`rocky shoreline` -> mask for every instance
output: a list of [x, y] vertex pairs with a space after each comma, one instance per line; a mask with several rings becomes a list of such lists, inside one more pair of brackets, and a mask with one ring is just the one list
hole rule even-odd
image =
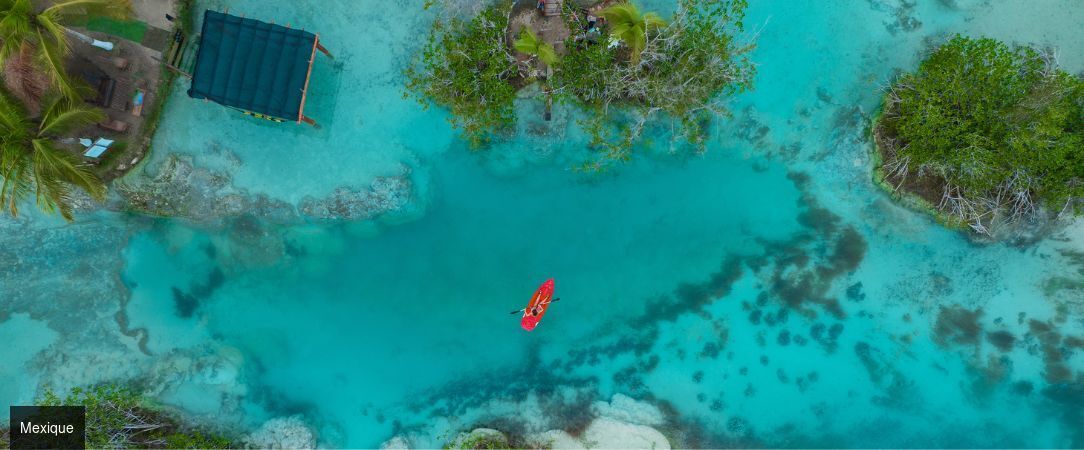
[[[461, 432], [444, 444], [444, 448], [549, 448], [572, 449], [607, 448], [648, 449], [666, 450], [672, 448], [671, 441], [658, 429], [668, 421], [659, 408], [645, 401], [638, 401], [622, 394], [615, 394], [609, 402], [597, 401], [590, 406], [589, 422], [574, 430], [549, 429], [545, 418], [541, 418], [543, 429], [519, 434], [486, 427], [478, 427]], [[396, 435], [381, 444], [381, 449], [397, 449], [424, 448], [426, 444], [409, 435]]]
[[88, 212], [102, 207], [114, 211], [132, 212], [146, 216], [179, 218], [199, 223], [212, 223], [231, 218], [250, 216], [273, 223], [287, 225], [316, 221], [352, 221], [372, 219], [388, 213], [403, 211], [411, 205], [416, 195], [410, 168], [404, 164], [398, 175], [375, 178], [368, 186], [342, 185], [324, 197], [305, 196], [297, 205], [261, 193], [255, 194], [234, 186], [228, 174], [195, 165], [190, 157], [171, 155], [159, 166], [157, 175], [132, 174], [114, 184], [115, 194], [103, 205], [97, 205], [88, 198], [80, 198], [74, 201], [78, 210]]
[[878, 138], [878, 126], [883, 110], [883, 106], [870, 118], [868, 151], [869, 155], [869, 171], [872, 182], [894, 201], [906, 208], [928, 216], [935, 222], [948, 229], [958, 231], [973, 243], [985, 244], [1003, 241], [1021, 245], [1036, 242], [1065, 229], [1074, 221], [1049, 220], [1041, 221], [1035, 220], [1018, 224], [1012, 227], [996, 227], [990, 230], [990, 234], [979, 233], [958, 218], [944, 212], [928, 198], [915, 191], [911, 190], [907, 184], [901, 184], [884, 170], [886, 156]]
[[883, 106], [870, 118], [869, 133], [869, 139], [870, 171], [873, 183], [879, 187], [893, 199], [908, 208], [930, 216], [938, 223], [948, 228], [963, 231], [968, 231], [966, 225], [939, 211], [933, 203], [920, 195], [903, 188], [898, 189], [891, 183], [889, 175], [885, 172], [884, 167], [885, 156], [882, 147], [878, 144], [877, 130], [883, 110]]

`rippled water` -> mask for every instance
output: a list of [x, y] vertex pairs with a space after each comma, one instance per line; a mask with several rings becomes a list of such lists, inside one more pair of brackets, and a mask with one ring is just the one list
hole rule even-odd
[[[408, 436], [416, 446], [438, 446], [454, 431], [486, 423], [527, 432], [579, 426], [588, 403], [619, 393], [665, 406], [672, 445], [1083, 447], [1084, 367], [1081, 272], [1082, 237], [1075, 227], [1030, 245], [979, 245], [897, 205], [869, 182], [866, 127], [879, 102], [878, 89], [897, 71], [913, 68], [927, 48], [956, 32], [1061, 48], [1061, 63], [1074, 72], [1084, 70], [1084, 5], [1075, 0], [1005, 1], [752, 1], [746, 22], [758, 37], [756, 90], [734, 100], [734, 118], [718, 123], [707, 156], [668, 155], [661, 141], [612, 175], [586, 176], [567, 170], [583, 153], [584, 138], [565, 109], [550, 123], [541, 122], [534, 102], [521, 102], [521, 135], [484, 151], [471, 153], [447, 126], [444, 114], [403, 99], [401, 70], [434, 18], [415, 3], [322, 2], [318, 10], [294, 1], [201, 1], [199, 4], [317, 31], [336, 58], [317, 60], [310, 114], [323, 124], [320, 129], [265, 123], [184, 96], [181, 88], [169, 103], [151, 162], [128, 182], [155, 174], [170, 155], [184, 155], [194, 166], [229, 176], [222, 192], [296, 204], [343, 187], [365, 189], [376, 177], [409, 176], [416, 198], [410, 213], [350, 223], [311, 222], [252, 214], [206, 223], [96, 211], [70, 226], [40, 217], [4, 222], [0, 258], [0, 340], [0, 403], [27, 402], [41, 383], [61, 388], [107, 380], [136, 380], [160, 401], [200, 419], [253, 428], [270, 417], [302, 414], [328, 446], [376, 446], [396, 433]], [[508, 311], [521, 307], [541, 280], [556, 277], [559, 298], [538, 330], [526, 335]], [[668, 12], [673, 2], [652, 1], [647, 6]]]

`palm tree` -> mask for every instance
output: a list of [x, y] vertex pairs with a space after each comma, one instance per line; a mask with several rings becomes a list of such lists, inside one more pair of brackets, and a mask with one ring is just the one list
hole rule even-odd
[[40, 102], [52, 83], [48, 77], [41, 71], [27, 43], [23, 43], [23, 48], [4, 63], [0, 72], [3, 82], [9, 93], [18, 99], [26, 108], [31, 116], [37, 116], [40, 112]]
[[63, 24], [63, 15], [81, 9], [91, 14], [124, 17], [130, 9], [128, 0], [73, 0], [61, 1], [39, 11], [34, 8], [31, 0], [0, 0], [0, 64], [5, 64], [12, 58], [35, 59], [40, 70], [45, 74], [56, 89], [69, 99], [79, 98], [79, 90], [68, 78], [62, 62], [69, 49], [67, 38], [68, 30]]
[[633, 64], [639, 64], [640, 54], [646, 46], [647, 33], [654, 28], [666, 26], [666, 22], [658, 14], [651, 12], [643, 14], [638, 7], [631, 3], [619, 3], [606, 8], [599, 13], [610, 25], [609, 33], [624, 42], [631, 50], [631, 60]]
[[36, 119], [29, 117], [25, 109], [6, 92], [0, 91], [0, 190], [0, 205], [8, 210], [12, 216], [17, 216], [19, 203], [33, 195], [39, 208], [46, 212], [58, 212], [68, 221], [72, 221], [71, 194], [73, 186], [84, 190], [93, 198], [100, 201], [104, 198], [106, 188], [100, 179], [82, 165], [77, 157], [61, 148], [58, 140], [81, 128], [104, 119], [105, 115], [97, 109], [68, 101], [58, 94], [48, 95], [43, 105], [41, 116]]
[[543, 41], [528, 27], [524, 26], [519, 37], [514, 43], [514, 48], [520, 52], [531, 56], [535, 56], [548, 66], [552, 66], [557, 60], [557, 55], [553, 46]]

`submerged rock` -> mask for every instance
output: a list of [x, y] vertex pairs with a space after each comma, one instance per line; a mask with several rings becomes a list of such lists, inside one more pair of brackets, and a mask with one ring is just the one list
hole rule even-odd
[[395, 436], [381, 444], [380, 449], [401, 449], [405, 450], [410, 448], [409, 442], [403, 437], [399, 436]]
[[[671, 449], [669, 440], [654, 427], [666, 422], [664, 415], [659, 408], [649, 403], [635, 400], [622, 394], [615, 394], [610, 402], [600, 401], [582, 407], [588, 410], [591, 417], [585, 426], [574, 426], [568, 429], [546, 429], [560, 423], [547, 415], [527, 414], [541, 420], [528, 422], [512, 419], [520, 428], [514, 435], [488, 428], [479, 428], [458, 435], [444, 448], [549, 448], [572, 449], [601, 448], [650, 449]], [[409, 444], [400, 435], [383, 443], [382, 448], [403, 448]], [[521, 414], [532, 409], [529, 401], [516, 404], [514, 409]], [[500, 423], [504, 419], [493, 419]]]
[[661, 424], [664, 420], [662, 412], [655, 406], [645, 402], [641, 402], [619, 393], [614, 395], [609, 403], [603, 401], [597, 402], [591, 406], [594, 413], [600, 417], [605, 417], [632, 424], [652, 426]]
[[509, 440], [503, 433], [497, 430], [488, 428], [477, 428], [468, 433], [460, 433], [447, 448], [460, 449], [499, 448], [510, 448]]
[[228, 175], [195, 166], [190, 158], [171, 155], [160, 167], [157, 175], [152, 178], [143, 177], [132, 182], [117, 183], [117, 191], [124, 202], [118, 207], [150, 215], [180, 217], [204, 221], [242, 213], [247, 207], [246, 196], [231, 189], [231, 181]]
[[532, 434], [527, 437], [527, 441], [533, 448], [568, 449], [586, 449], [587, 447], [583, 441], [562, 430], [550, 430], [545, 432]]
[[326, 220], [332, 219], [347, 220], [360, 220], [369, 219], [387, 212], [401, 210], [409, 203], [412, 196], [412, 185], [409, 179], [404, 175], [395, 177], [382, 177], [375, 179], [368, 190], [356, 190], [347, 186], [342, 186], [336, 189], [329, 196], [319, 199], [309, 196], [304, 197], [299, 204], [299, 209], [302, 215], [310, 218]]
[[256, 431], [245, 437], [243, 441], [248, 448], [274, 449], [310, 449], [316, 447], [316, 437], [309, 427], [299, 415], [289, 417], [275, 418], [267, 421]]
[[656, 449], [661, 450], [671, 448], [670, 443], [662, 433], [652, 427], [627, 423], [606, 417], [594, 420], [584, 433], [584, 440], [589, 443], [592, 448]]
[[179, 217], [202, 222], [212, 222], [243, 216], [250, 216], [280, 224], [295, 224], [302, 221], [302, 217], [325, 220], [364, 220], [389, 212], [402, 210], [411, 202], [414, 194], [408, 167], [404, 165], [400, 175], [376, 178], [366, 189], [342, 185], [324, 198], [304, 197], [297, 205], [262, 194], [254, 194], [234, 186], [227, 174], [195, 166], [190, 158], [170, 155], [153, 178], [145, 176], [131, 179], [116, 186], [121, 201], [113, 207], [158, 216]]

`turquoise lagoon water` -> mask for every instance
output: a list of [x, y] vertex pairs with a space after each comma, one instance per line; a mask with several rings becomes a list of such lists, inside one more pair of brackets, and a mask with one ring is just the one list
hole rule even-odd
[[[1063, 66], [1084, 71], [1084, 6], [1078, 1], [752, 1], [746, 22], [758, 36], [756, 90], [734, 99], [732, 119], [718, 123], [707, 155], [670, 154], [663, 137], [644, 147], [637, 161], [603, 176], [580, 175], [567, 169], [585, 155], [584, 139], [565, 108], [549, 123], [540, 122], [537, 103], [522, 101], [519, 136], [473, 153], [445, 123], [445, 113], [402, 98], [402, 70], [435, 16], [415, 2], [324, 1], [319, 9], [295, 1], [199, 1], [200, 5], [316, 30], [336, 57], [317, 64], [310, 110], [320, 129], [265, 123], [177, 94], [170, 102], [150, 162], [126, 181], [136, 183], [156, 173], [171, 154], [230, 177], [224, 191], [296, 203], [343, 186], [363, 190], [377, 177], [408, 176], [415, 188], [410, 212], [367, 221], [301, 223], [248, 214], [207, 223], [96, 211], [70, 226], [39, 216], [4, 221], [0, 262], [0, 403], [29, 403], [43, 385], [60, 388], [112, 380], [134, 380], [154, 399], [199, 421], [248, 430], [273, 417], [300, 415], [328, 446], [372, 447], [397, 434], [422, 447], [438, 446], [457, 431], [485, 424], [521, 433], [583, 426], [591, 403], [620, 393], [664, 407], [671, 444], [680, 446], [1083, 447], [1084, 366], [1081, 270], [1072, 252], [1084, 251], [1079, 224], [1037, 242], [980, 245], [894, 203], [869, 182], [866, 127], [887, 79], [916, 64], [928, 47], [957, 32], [1058, 48]], [[521, 307], [537, 284], [554, 276], [560, 298], [539, 330], [524, 334], [508, 311]], [[669, 12], [673, 2], [651, 1], [647, 6]]]

